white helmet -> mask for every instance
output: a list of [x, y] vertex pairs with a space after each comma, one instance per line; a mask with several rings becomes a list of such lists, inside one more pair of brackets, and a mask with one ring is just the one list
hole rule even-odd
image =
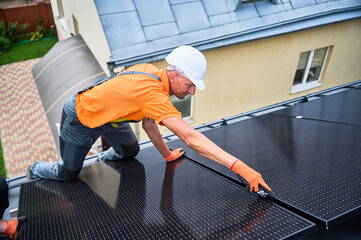
[[207, 65], [206, 60], [204, 56], [201, 52], [194, 48], [189, 46], [180, 46], [173, 50], [165, 59], [169, 65], [175, 66], [175, 67], [183, 72], [187, 78], [193, 82], [199, 90], [205, 90], [205, 85], [203, 79], [206, 71]]

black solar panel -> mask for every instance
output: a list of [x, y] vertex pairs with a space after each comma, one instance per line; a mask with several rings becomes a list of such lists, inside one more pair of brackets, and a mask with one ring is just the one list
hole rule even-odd
[[141, 151], [137, 158], [125, 161], [103, 162], [84, 167], [77, 180], [68, 182], [46, 180], [32, 181], [21, 186], [19, 209], [18, 215], [26, 215], [27, 221], [22, 225], [20, 239], [278, 239], [298, 236], [314, 230], [314, 224], [294, 214], [271, 202], [259, 198], [255, 195], [246, 192], [239, 186], [187, 160], [180, 160], [166, 165], [163, 159], [153, 147]]
[[[276, 199], [290, 207], [307, 215], [313, 220], [326, 227], [343, 220], [361, 211], [361, 166], [360, 162], [361, 152], [361, 126], [350, 125], [306, 119], [298, 119], [294, 117], [269, 114], [247, 120], [204, 132], [205, 135], [226, 151], [242, 160], [260, 173], [276, 195]], [[181, 141], [177, 140], [169, 143], [170, 148], [183, 147], [188, 157], [237, 181], [237, 175], [230, 170], [201, 156], [189, 148]]]
[[304, 103], [296, 105], [292, 107], [283, 109], [274, 113], [285, 115], [296, 116], [303, 116], [303, 117], [321, 120], [338, 122], [343, 123], [361, 125], [361, 89], [350, 89], [350, 90], [328, 96], [325, 96], [319, 99]]

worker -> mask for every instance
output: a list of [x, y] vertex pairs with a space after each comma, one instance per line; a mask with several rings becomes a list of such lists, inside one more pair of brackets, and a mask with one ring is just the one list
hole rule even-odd
[[[19, 223], [20, 222], [25, 220], [25, 217], [21, 217], [19, 218], [15, 218], [9, 221], [7, 220], [0, 220], [0, 236], [1, 240], [4, 235], [13, 240], [16, 238], [17, 230]], [[8, 193], [8, 186], [6, 181], [1, 175], [0, 177], [0, 218], [2, 219], [4, 212], [8, 207], [9, 206]]]
[[167, 162], [175, 160], [182, 156], [183, 152], [181, 148], [171, 151], [165, 143], [156, 124], [164, 125], [179, 137], [188, 146], [201, 155], [227, 167], [244, 178], [250, 191], [258, 191], [261, 185], [265, 190], [272, 191], [264, 181], [261, 175], [238, 159], [224, 151], [205, 136], [191, 127], [182, 119], [181, 114], [172, 104], [170, 96], [175, 95], [178, 99], [183, 99], [189, 94], [194, 95], [197, 88], [201, 90], [205, 90], [205, 84], [203, 80], [207, 66], [206, 59], [201, 52], [190, 46], [180, 46], [172, 51], [166, 58], [168, 65], [167, 69], [159, 69], [151, 64], [138, 64], [108, 78], [99, 78], [95, 84], [75, 94], [65, 103], [60, 124], [60, 149], [61, 159], [56, 162], [37, 162], [29, 166], [27, 170], [27, 176], [29, 180], [41, 178], [60, 180], [70, 180], [76, 178], [82, 168], [84, 159], [96, 139], [102, 135], [112, 147], [98, 157], [98, 161], [113, 160], [135, 157], [139, 151], [139, 144], [128, 122], [142, 121], [143, 128], [154, 145]]

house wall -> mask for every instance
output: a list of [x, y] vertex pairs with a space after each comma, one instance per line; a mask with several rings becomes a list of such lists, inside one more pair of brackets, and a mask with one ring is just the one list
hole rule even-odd
[[[94, 1], [84, 0], [79, 0], [75, 1], [71, 0], [51, 0], [56, 26], [60, 35], [59, 38], [67, 38], [77, 34], [75, 29], [78, 29], [80, 34], [88, 46], [106, 74], [109, 73], [106, 62], [108, 61], [111, 54], [107, 42]], [[59, 19], [59, 15], [60, 17], [58, 2], [62, 2], [64, 17]], [[76, 20], [78, 26], [77, 28], [74, 19]]]
[[[357, 19], [298, 32], [278, 36], [270, 38], [204, 52], [208, 65], [207, 72], [205, 78], [206, 87], [204, 91], [197, 90], [193, 100], [192, 126], [198, 126], [203, 124], [239, 114], [326, 89], [355, 81], [361, 80], [361, 70], [360, 66], [361, 58], [361, 20]], [[328, 46], [332, 46], [321, 79], [322, 86], [295, 94], [290, 94], [299, 58], [301, 53], [307, 51]], [[161, 68], [166, 67], [166, 63], [162, 61], [153, 63]], [[171, 133], [165, 127], [161, 127], [163, 135]], [[140, 130], [140, 140], [146, 140], [146, 135]]]

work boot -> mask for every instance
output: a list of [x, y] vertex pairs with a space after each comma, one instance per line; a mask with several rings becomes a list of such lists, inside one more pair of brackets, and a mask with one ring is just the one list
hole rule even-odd
[[100, 162], [105, 161], [104, 154], [104, 152], [100, 152], [102, 153], [99, 153], [96, 160], [94, 161], [96, 162]]
[[26, 178], [28, 182], [32, 180], [31, 176], [31, 172], [30, 169], [33, 164], [30, 164], [26, 169]]

